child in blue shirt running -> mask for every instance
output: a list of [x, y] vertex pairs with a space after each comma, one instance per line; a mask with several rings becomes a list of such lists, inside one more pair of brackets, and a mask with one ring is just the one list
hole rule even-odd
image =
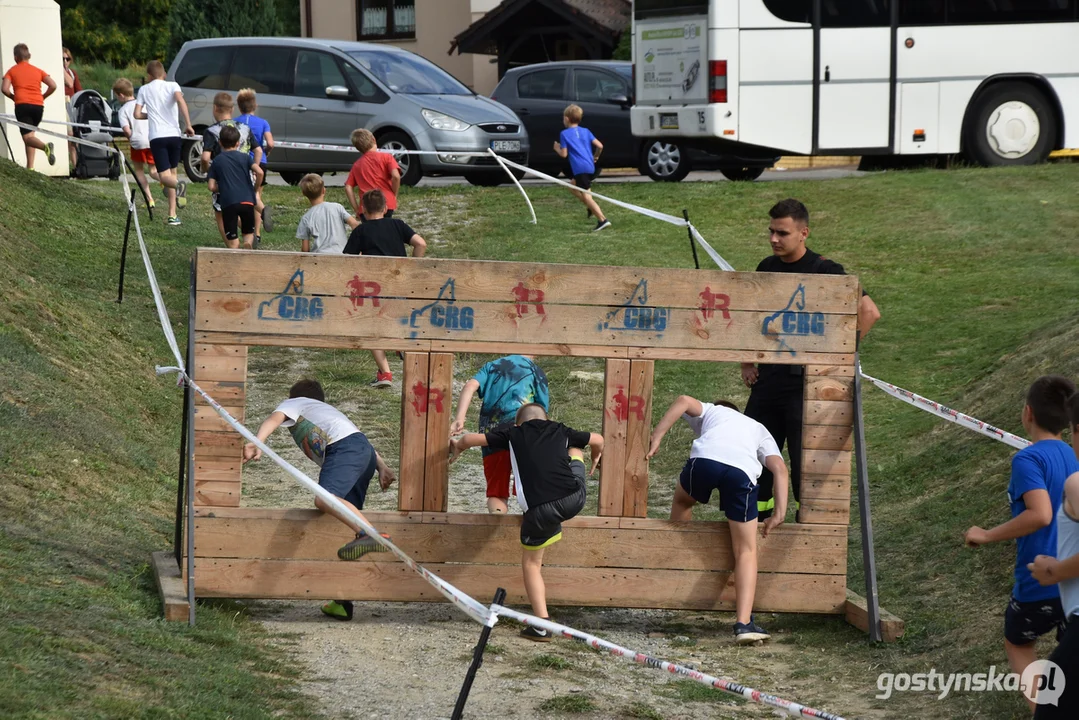
[[566, 129], [561, 132], [560, 139], [553, 144], [554, 151], [563, 159], [568, 157], [574, 184], [581, 190], [572, 191], [588, 208], [590, 218], [593, 214], [597, 219], [597, 224], [593, 232], [602, 230], [612, 226], [588, 191], [595, 176], [595, 164], [603, 149], [603, 144], [587, 129], [579, 126], [583, 116], [583, 109], [573, 103], [565, 109], [563, 119]]

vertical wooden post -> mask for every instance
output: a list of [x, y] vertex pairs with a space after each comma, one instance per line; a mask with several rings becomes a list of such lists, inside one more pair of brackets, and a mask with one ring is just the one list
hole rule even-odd
[[430, 358], [427, 402], [426, 451], [423, 503], [422, 507], [425, 512], [443, 512], [447, 511], [448, 489], [448, 442], [452, 405], [453, 353], [431, 353]]
[[407, 352], [403, 364], [403, 385], [401, 419], [400, 463], [398, 487], [398, 509], [402, 511], [419, 511], [423, 510], [427, 425], [427, 408], [429, 365], [429, 353]]
[[[242, 438], [198, 395], [194, 397], [194, 452], [193, 465], [195, 485], [194, 504], [200, 506], [239, 506], [241, 494]], [[238, 421], [243, 422], [245, 410], [245, 387], [248, 351], [246, 346], [223, 345], [196, 343], [194, 347], [194, 360], [191, 368], [200, 386], [220, 403]]]
[[650, 442], [652, 411], [652, 394], [654, 371], [654, 360], [631, 360], [630, 372], [628, 417], [623, 505], [623, 516], [644, 518], [647, 514], [647, 503], [649, 479], [647, 453]]
[[599, 492], [598, 515], [603, 516], [623, 516], [624, 484], [626, 468], [626, 446], [628, 426], [630, 373], [630, 360], [609, 359], [606, 361], [603, 428], [604, 445]]
[[854, 368], [849, 366], [811, 366], [806, 366], [804, 400], [802, 468], [800, 522], [810, 524], [850, 524], [851, 454], [853, 422]]

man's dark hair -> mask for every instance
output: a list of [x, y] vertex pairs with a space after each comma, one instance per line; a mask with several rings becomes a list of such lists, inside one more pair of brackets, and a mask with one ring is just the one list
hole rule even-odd
[[219, 138], [220, 144], [223, 149], [229, 149], [236, 148], [240, 141], [240, 133], [237, 127], [230, 125], [226, 125], [221, 128]]
[[544, 420], [548, 417], [546, 411], [542, 405], [538, 403], [529, 403], [518, 409], [515, 418], [515, 423], [519, 425], [532, 420]]
[[803, 203], [793, 198], [789, 198], [776, 203], [769, 211], [769, 216], [773, 219], [790, 218], [798, 222], [808, 225], [809, 221], [809, 211]]
[[1029, 388], [1025, 402], [1031, 409], [1035, 423], [1045, 431], [1056, 434], [1062, 432], [1069, 424], [1069, 400], [1076, 394], [1076, 385], [1065, 377], [1057, 375], [1047, 375], [1038, 378]]
[[300, 397], [313, 399], [324, 402], [325, 398], [324, 392], [321, 385], [318, 381], [310, 379], [304, 379], [294, 384], [290, 389], [289, 394], [289, 398], [296, 398]]
[[740, 410], [734, 403], [727, 400], [716, 400], [713, 404], [717, 406], [725, 407], [733, 410], [737, 412], [741, 412]]
[[1073, 434], [1079, 431], [1079, 391], [1070, 397], [1067, 404], [1067, 408], [1071, 423]]

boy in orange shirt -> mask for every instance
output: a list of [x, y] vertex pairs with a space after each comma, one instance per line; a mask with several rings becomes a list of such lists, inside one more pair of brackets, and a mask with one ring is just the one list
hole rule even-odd
[[[14, 101], [14, 113], [17, 121], [29, 125], [38, 126], [43, 118], [44, 100], [56, 91], [57, 85], [46, 72], [29, 63], [31, 55], [26, 44], [21, 43], [14, 46], [15, 65], [8, 70], [3, 77], [2, 86], [3, 94]], [[54, 143], [45, 142], [37, 138], [35, 131], [19, 127], [25, 147], [26, 169], [33, 170], [35, 149], [44, 151], [50, 165], [55, 165]], [[41, 85], [45, 85], [46, 89], [42, 94]]]
[[345, 191], [354, 212], [361, 222], [365, 220], [361, 205], [361, 197], [370, 190], [378, 189], [382, 192], [386, 202], [386, 211], [383, 217], [391, 218], [397, 206], [397, 193], [400, 189], [401, 179], [400, 167], [392, 155], [378, 151], [375, 137], [369, 130], [360, 128], [353, 131], [350, 139], [352, 143], [361, 154], [360, 158], [354, 163], [345, 184]]

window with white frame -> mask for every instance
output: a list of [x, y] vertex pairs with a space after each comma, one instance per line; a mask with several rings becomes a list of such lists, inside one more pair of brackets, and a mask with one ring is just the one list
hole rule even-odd
[[357, 5], [358, 26], [357, 31], [358, 39], [363, 40], [392, 39], [413, 39], [416, 35], [416, 23], [415, 0], [358, 0]]

